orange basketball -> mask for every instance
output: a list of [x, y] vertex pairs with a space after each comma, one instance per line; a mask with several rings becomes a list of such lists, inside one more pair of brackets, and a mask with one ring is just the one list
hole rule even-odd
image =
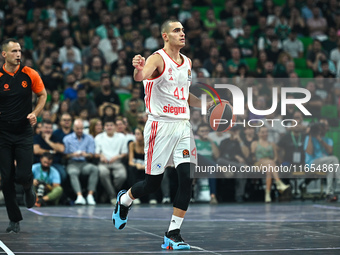
[[229, 102], [224, 101], [223, 100], [221, 105], [221, 103], [212, 106], [208, 109], [206, 117], [207, 117], [207, 121], [210, 125], [213, 130], [221, 132], [224, 132], [232, 128], [231, 123], [235, 123], [236, 117], [233, 113], [233, 108], [230, 104]]

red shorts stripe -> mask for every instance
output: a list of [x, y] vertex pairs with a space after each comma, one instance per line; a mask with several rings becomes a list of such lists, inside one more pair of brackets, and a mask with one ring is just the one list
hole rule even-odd
[[153, 154], [153, 150], [155, 142], [157, 131], [158, 126], [158, 122], [157, 121], [153, 121], [151, 125], [151, 131], [149, 139], [149, 143], [147, 155], [147, 163], [146, 174], [151, 174], [152, 158]]

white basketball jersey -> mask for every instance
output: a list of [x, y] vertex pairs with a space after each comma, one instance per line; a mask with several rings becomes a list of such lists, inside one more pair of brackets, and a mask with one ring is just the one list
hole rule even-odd
[[159, 76], [153, 79], [148, 79], [143, 81], [145, 92], [145, 97], [146, 111], [149, 115], [149, 119], [151, 118], [159, 120], [171, 120], [175, 119], [180, 120], [189, 120], [190, 114], [188, 102], [189, 92], [189, 87], [192, 79], [190, 62], [188, 58], [182, 54], [183, 59], [183, 63], [180, 65], [175, 62], [162, 48], [153, 54], [160, 54], [164, 62], [164, 70]]

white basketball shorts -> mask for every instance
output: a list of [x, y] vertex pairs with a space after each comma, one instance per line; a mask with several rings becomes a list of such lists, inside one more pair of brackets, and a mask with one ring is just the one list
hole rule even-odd
[[144, 147], [145, 157], [145, 174], [156, 175], [162, 174], [167, 166], [173, 165], [176, 167], [182, 163], [192, 163], [196, 164], [197, 160], [197, 152], [190, 122], [187, 120], [175, 121], [173, 122], [148, 120], [145, 126], [144, 133], [145, 149]]

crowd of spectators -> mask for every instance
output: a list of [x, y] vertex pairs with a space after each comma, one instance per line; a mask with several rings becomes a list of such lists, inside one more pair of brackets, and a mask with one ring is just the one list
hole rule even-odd
[[[78, 204], [96, 204], [91, 194], [96, 194], [96, 184], [101, 185], [107, 197], [101, 200], [114, 202], [116, 191], [133, 180], [139, 179], [140, 162], [129, 158], [129, 149], [134, 148], [139, 151], [134, 132], [142, 132], [146, 118], [142, 85], [132, 79], [133, 68], [130, 62], [135, 54], [140, 54], [146, 58], [163, 45], [160, 31], [161, 23], [170, 18], [180, 19], [185, 29], [186, 45], [181, 52], [192, 59], [192, 78], [208, 78], [236, 84], [246, 93], [246, 88], [253, 86], [253, 102], [257, 109], [269, 109], [271, 102], [271, 90], [274, 82], [272, 78], [286, 78], [285, 86], [306, 87], [312, 94], [311, 100], [305, 105], [314, 118], [321, 118], [324, 106], [332, 106], [339, 114], [340, 104], [340, 83], [336, 82], [340, 75], [340, 6], [337, 0], [291, 0], [276, 4], [271, 0], [187, 0], [181, 1], [159, 0], [128, 0], [124, 1], [110, 0], [9, 0], [1, 2], [0, 15], [0, 41], [10, 37], [18, 39], [22, 48], [22, 63], [37, 70], [42, 78], [49, 96], [44, 112], [39, 116], [40, 124], [36, 126], [34, 143], [35, 163], [41, 163], [40, 156], [47, 152], [53, 155], [52, 165], [60, 174], [60, 182], [67, 196], [75, 198]], [[253, 143], [262, 132], [248, 126], [222, 134], [210, 133], [208, 137], [204, 134], [207, 128], [201, 123], [203, 119], [197, 110], [192, 112], [192, 123], [195, 131], [203, 129], [197, 133], [197, 141], [202, 140], [214, 149], [210, 151], [209, 160], [217, 161], [223, 157], [236, 165], [256, 164], [256, 145]], [[302, 134], [300, 147], [309, 131], [305, 122], [300, 129], [283, 129], [267, 126], [268, 139], [275, 154], [271, 159], [275, 164], [292, 163], [292, 155], [276, 155], [276, 146], [285, 149], [292, 145], [282, 138], [293, 132], [298, 136]], [[82, 150], [85, 155], [75, 155], [74, 148], [67, 145], [67, 141], [72, 145], [71, 138], [64, 138], [73, 132], [77, 135], [76, 129], [89, 136], [93, 147]], [[108, 152], [98, 145], [113, 135], [113, 131], [121, 134], [127, 147]], [[91, 168], [83, 171], [93, 178], [88, 181], [87, 200], [81, 197], [82, 189], [78, 177], [84, 166], [74, 157], [79, 157], [88, 163], [91, 154]], [[238, 181], [227, 185], [235, 185], [235, 201], [241, 201], [250, 197], [247, 193], [246, 183]], [[219, 186], [223, 186], [223, 180], [210, 180], [211, 202], [216, 203], [218, 197], [222, 197]], [[237, 154], [226, 156], [226, 138], [231, 143], [240, 142]], [[298, 119], [299, 112], [287, 106], [287, 119]], [[163, 189], [165, 201], [170, 201], [168, 178]], [[243, 119], [261, 119], [261, 116], [253, 116], [248, 112]], [[265, 78], [264, 82], [252, 83], [254, 78]], [[127, 145], [127, 141], [135, 141], [135, 147]], [[312, 80], [303, 79], [307, 73]], [[119, 156], [117, 163], [111, 158]], [[337, 125], [332, 118], [330, 125]], [[302, 148], [301, 155], [305, 153], [306, 148]], [[330, 156], [333, 151], [325, 151]], [[67, 164], [71, 160], [77, 164]], [[302, 155], [300, 164], [304, 164]]]

